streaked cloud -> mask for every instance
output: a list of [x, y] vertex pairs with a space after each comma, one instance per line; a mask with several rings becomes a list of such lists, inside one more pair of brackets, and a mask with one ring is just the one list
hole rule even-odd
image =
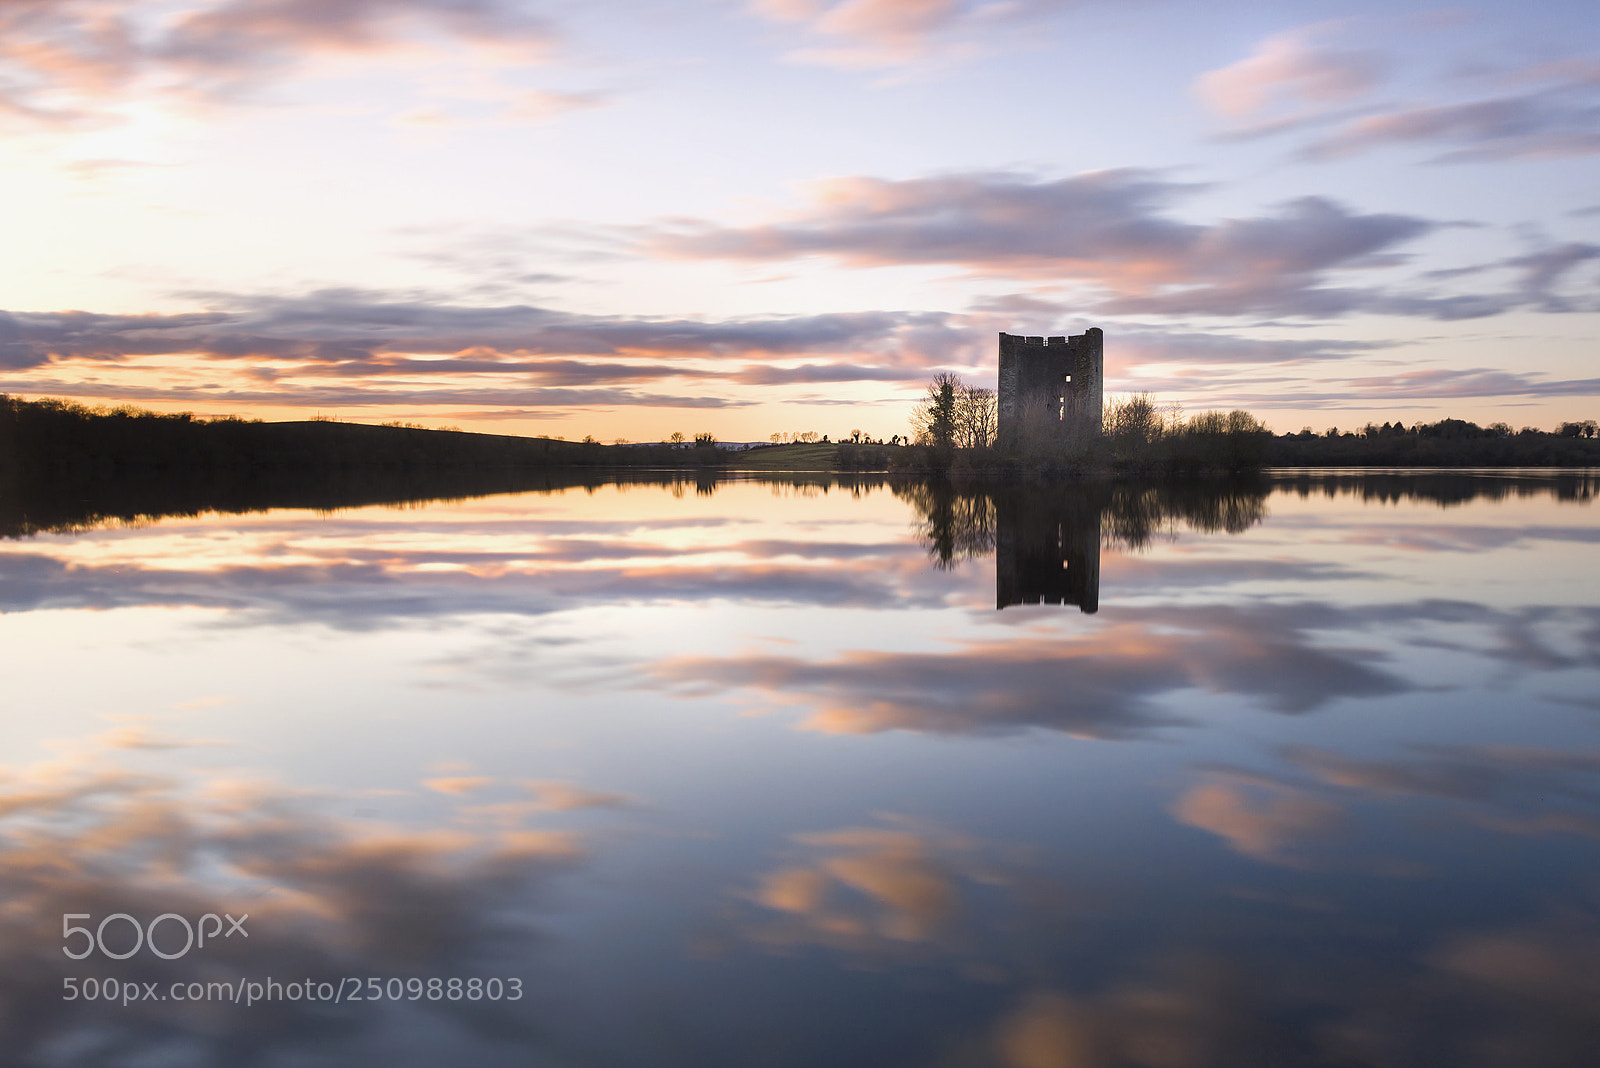
[[1386, 146], [1414, 146], [1434, 150], [1433, 163], [1460, 163], [1573, 157], [1600, 153], [1600, 78], [1592, 78], [1534, 93], [1397, 109], [1351, 119], [1307, 144], [1299, 154], [1312, 162], [1339, 159]]
[[758, 16], [802, 31], [810, 42], [787, 53], [789, 60], [850, 69], [870, 69], [900, 67], [930, 61], [947, 61], [971, 57], [981, 49], [984, 35], [1005, 27], [1034, 23], [1070, 5], [1062, 0], [823, 0], [749, 0], [748, 9]]
[[1102, 315], [1253, 315], [1335, 317], [1359, 311], [1446, 318], [1499, 312], [1519, 302], [1508, 298], [1462, 305], [1461, 298], [1328, 284], [1337, 272], [1400, 266], [1408, 260], [1401, 247], [1442, 227], [1442, 223], [1409, 214], [1355, 212], [1324, 196], [1304, 196], [1280, 205], [1270, 214], [1198, 224], [1178, 219], [1169, 210], [1197, 189], [1148, 170], [1118, 169], [1049, 180], [1012, 172], [979, 172], [900, 180], [860, 177], [829, 179], [809, 186], [810, 204], [774, 222], [737, 228], [702, 220], [672, 220], [642, 234], [642, 249], [657, 256], [759, 262], [821, 256], [855, 268], [947, 263], [986, 276], [1051, 279], [1086, 286], [1092, 302], [1081, 310]]
[[441, 40], [524, 61], [546, 55], [557, 39], [550, 22], [516, 0], [202, 0], [179, 9], [151, 0], [16, 0], [0, 7], [0, 109], [16, 117], [56, 123], [101, 122], [109, 109], [132, 95], [170, 95], [213, 102], [231, 100], [300, 68], [317, 56], [372, 54], [420, 48]]
[[1354, 407], [1367, 410], [1386, 401], [1443, 399], [1447, 398], [1600, 396], [1600, 378], [1580, 379], [1556, 379], [1533, 373], [1484, 368], [1443, 369], [1435, 368], [1335, 380], [1317, 379], [1303, 380], [1269, 392], [1260, 391], [1261, 383], [1252, 384], [1240, 382], [1230, 395], [1238, 404], [1268, 407], [1335, 410]]
[[1568, 380], [1542, 380], [1528, 373], [1502, 371], [1490, 368], [1465, 368], [1460, 370], [1424, 370], [1353, 379], [1349, 383], [1357, 395], [1385, 395], [1395, 397], [1466, 397], [1540, 395], [1586, 395], [1600, 390], [1600, 379]]
[[[1582, 286], [1600, 246], [1576, 241], [1541, 246], [1498, 261], [1419, 276], [1405, 287], [1338, 285], [1341, 273], [1390, 269], [1406, 260], [1399, 247], [1441, 225], [1413, 216], [1355, 213], [1325, 198], [1304, 198], [1265, 216], [1200, 224], [1177, 220], [1166, 208], [1193, 188], [1143, 171], [1117, 171], [1052, 180], [993, 173], [900, 181], [849, 179], [820, 187], [813, 207], [785, 221], [744, 229], [682, 219], [635, 234], [654, 255], [758, 260], [822, 255], [863, 266], [947, 263], [985, 274], [1077, 284], [1087, 302], [1016, 293], [979, 299], [966, 312], [870, 311], [709, 319], [588, 315], [528, 304], [466, 304], [435, 294], [328, 288], [298, 296], [191, 293], [204, 311], [136, 315], [73, 311], [0, 311], [0, 388], [9, 392], [239, 410], [264, 404], [319, 409], [445, 405], [559, 416], [576, 410], [624, 407], [734, 408], [760, 403], [782, 388], [789, 403], [839, 402], [794, 388], [839, 383], [921, 384], [933, 367], [991, 367], [994, 330], [1047, 314], [1071, 330], [1085, 312], [1137, 316], [1110, 355], [1113, 374], [1145, 364], [1252, 365], [1342, 359], [1379, 351], [1387, 342], [1328, 338], [1264, 338], [1162, 327], [1161, 317], [1196, 315], [1330, 318], [1360, 312], [1457, 320], [1528, 309], [1552, 313], [1589, 311], [1597, 302]], [[1417, 371], [1402, 372], [1402, 396], [1561, 395], [1583, 384], [1519, 371]], [[1279, 387], [1272, 406], [1321, 404], [1315, 382], [1299, 378], [1300, 396]], [[1472, 276], [1496, 279], [1477, 294], [1441, 291]], [[1342, 382], [1339, 399], [1361, 396], [1367, 378]], [[1258, 374], [1235, 403], [1253, 403], [1264, 381]], [[238, 368], [221, 376], [205, 367], [216, 362]]]
[[1394, 63], [1382, 50], [1364, 48], [1339, 48], [1329, 43], [1349, 27], [1333, 22], [1267, 38], [1245, 59], [1202, 75], [1195, 83], [1196, 94], [1214, 112], [1234, 122], [1218, 140], [1238, 141], [1301, 133], [1311, 136], [1295, 153], [1300, 160], [1319, 162], [1343, 159], [1385, 147], [1415, 147], [1432, 151], [1431, 163], [1456, 163], [1565, 158], [1600, 153], [1600, 61], [1578, 58], [1504, 71], [1496, 64], [1476, 64], [1477, 72], [1427, 86], [1423, 98], [1397, 102], [1371, 99]]
[[1260, 43], [1252, 56], [1200, 76], [1195, 85], [1196, 93], [1210, 109], [1232, 119], [1251, 119], [1286, 106], [1298, 110], [1309, 108], [1321, 110], [1362, 96], [1379, 84], [1389, 65], [1384, 56], [1375, 50], [1336, 49], [1322, 43], [1332, 28], [1324, 25], [1272, 36]]
[[[709, 320], [586, 316], [526, 305], [474, 306], [351, 290], [328, 290], [298, 298], [212, 296], [213, 311], [160, 315], [118, 315], [83, 312], [0, 312], [0, 366], [18, 375], [0, 387], [20, 393], [50, 393], [151, 402], [329, 406], [391, 403], [545, 407], [640, 405], [693, 408], [741, 406], [754, 400], [733, 394], [736, 387], [842, 382], [921, 382], [933, 364], [983, 362], [992, 336], [960, 315], [930, 312], [867, 312]], [[193, 357], [236, 365], [240, 374], [222, 383], [206, 371], [206, 388], [186, 389], [169, 378], [147, 378], [137, 382], [83, 382], [65, 376], [71, 361], [117, 366], [160, 357]], [[668, 381], [723, 383], [724, 392], [675, 395], [637, 389], [641, 383]]]
[[1338, 360], [1391, 347], [1390, 342], [1328, 338], [1251, 338], [1221, 331], [1205, 333], [1135, 327], [1117, 330], [1115, 349], [1110, 358], [1115, 364], [1183, 364], [1194, 365], [1292, 363]]
[[[131, 355], [198, 354], [217, 359], [284, 359], [326, 363], [375, 362], [397, 355], [477, 354], [572, 355], [779, 355], [861, 351], [915, 341], [917, 330], [948, 344], [949, 314], [929, 312], [876, 312], [764, 317], [724, 321], [588, 316], [526, 305], [480, 306], [449, 304], [432, 299], [336, 288], [294, 297], [215, 295], [208, 300], [220, 310], [168, 315], [112, 315], [87, 312], [0, 312], [0, 365], [19, 369], [62, 358], [112, 360]], [[416, 373], [447, 368], [413, 361], [402, 368]], [[509, 367], [516, 372], [535, 369], [527, 364]]]

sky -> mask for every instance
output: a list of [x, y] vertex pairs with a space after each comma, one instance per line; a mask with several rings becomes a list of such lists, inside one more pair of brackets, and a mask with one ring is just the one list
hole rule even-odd
[[993, 386], [998, 334], [1106, 333], [1106, 388], [1196, 410], [1248, 408], [1277, 431], [1457, 417], [1543, 427], [1597, 416], [1600, 372], [1600, 26], [1591, 4], [1222, 2], [1202, 5], [1151, 0], [610, 0], [4, 0], [0, 27], [0, 393], [263, 419], [323, 417], [606, 440], [658, 440], [675, 431], [753, 442], [781, 432], [905, 434], [910, 405], [939, 370]]

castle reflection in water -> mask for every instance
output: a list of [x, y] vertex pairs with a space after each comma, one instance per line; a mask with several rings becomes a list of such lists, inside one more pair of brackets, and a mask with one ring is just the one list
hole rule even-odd
[[1098, 611], [1102, 508], [1086, 500], [1007, 494], [996, 500], [996, 609], [1023, 604], [1076, 605], [1086, 615]]

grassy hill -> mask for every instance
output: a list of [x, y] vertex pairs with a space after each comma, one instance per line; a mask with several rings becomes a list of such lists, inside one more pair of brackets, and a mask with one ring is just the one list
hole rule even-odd
[[764, 446], [750, 451], [733, 454], [726, 462], [730, 470], [760, 471], [831, 471], [836, 469], [839, 445], [830, 443], [798, 443], [782, 445]]

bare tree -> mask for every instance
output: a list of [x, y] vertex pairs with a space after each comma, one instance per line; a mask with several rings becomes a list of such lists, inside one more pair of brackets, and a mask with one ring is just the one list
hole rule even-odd
[[998, 417], [997, 395], [994, 391], [983, 387], [966, 386], [957, 394], [956, 431], [957, 443], [968, 448], [986, 447], [993, 444], [996, 436]]
[[1113, 396], [1107, 399], [1102, 422], [1105, 434], [1118, 444], [1138, 446], [1149, 445], [1178, 429], [1157, 406], [1148, 393], [1138, 393], [1127, 397]]
[[941, 372], [929, 383], [927, 395], [916, 403], [911, 416], [916, 442], [941, 447], [984, 447], [993, 443], [997, 427], [997, 397], [993, 390], [968, 385], [953, 373]]

